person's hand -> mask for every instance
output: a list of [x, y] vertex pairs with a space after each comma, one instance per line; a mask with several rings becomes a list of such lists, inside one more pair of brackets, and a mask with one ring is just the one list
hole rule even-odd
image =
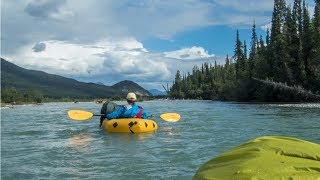
[[104, 114], [103, 113], [100, 117], [100, 119], [106, 119], [106, 115]]
[[101, 115], [100, 118], [100, 126], [101, 128], [102, 124], [106, 117], [106, 115]]

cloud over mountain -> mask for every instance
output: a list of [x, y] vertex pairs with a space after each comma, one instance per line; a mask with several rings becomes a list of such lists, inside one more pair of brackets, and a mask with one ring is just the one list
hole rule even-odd
[[68, 42], [58, 41], [44, 41], [33, 46], [32, 44], [23, 47], [19, 52], [12, 56], [8, 56], [8, 60], [23, 59], [23, 61], [15, 62], [21, 66], [44, 71], [69, 77], [77, 77], [84, 80], [97, 82], [101, 81], [111, 84], [124, 79], [132, 79], [136, 82], [145, 83], [149, 83], [150, 87], [154, 87], [151, 82], [158, 83], [157, 88], [161, 87], [161, 82], [165, 83], [170, 82], [175, 73], [178, 69], [185, 72], [190, 71], [195, 64], [210, 61], [214, 62], [214, 60], [209, 58], [215, 56], [209, 54], [201, 47], [196, 47], [186, 48], [176, 51], [160, 53], [153, 53], [144, 48], [142, 44], [133, 38], [126, 38], [121, 40], [106, 39], [92, 44], [76, 44]]

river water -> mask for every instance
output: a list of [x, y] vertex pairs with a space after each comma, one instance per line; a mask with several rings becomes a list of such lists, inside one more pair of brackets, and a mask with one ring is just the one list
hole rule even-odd
[[[310, 141], [320, 144], [320, 104], [253, 104], [206, 101], [189, 101], [147, 101], [138, 103], [151, 114], [157, 115], [168, 112], [175, 112], [181, 114], [182, 118], [179, 122], [170, 123], [162, 120], [158, 117], [153, 118], [160, 128], [154, 133], [134, 134], [115, 134], [105, 132], [99, 128], [99, 117], [94, 117], [86, 121], [73, 121], [67, 115], [67, 110], [78, 109], [99, 113], [101, 106], [92, 102], [68, 103], [46, 103], [42, 105], [36, 105], [16, 106], [11, 109], [1, 109], [1, 179], [191, 179], [199, 167], [207, 161], [227, 150], [254, 138], [268, 135], [293, 137]], [[125, 102], [116, 102], [120, 104]]]

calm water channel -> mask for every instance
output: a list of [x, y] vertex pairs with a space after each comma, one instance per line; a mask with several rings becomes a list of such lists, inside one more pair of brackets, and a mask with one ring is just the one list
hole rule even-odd
[[191, 179], [199, 167], [208, 160], [231, 148], [254, 138], [267, 135], [274, 135], [294, 137], [314, 142], [320, 144], [320, 104], [251, 104], [204, 101], [147, 101], [139, 103], [151, 114], [158, 115], [167, 112], [177, 112], [183, 117], [179, 122], [171, 123], [166, 122], [157, 117], [153, 118], [158, 124], [159, 128], [155, 133], [139, 134], [113, 134], [105, 132], [98, 127], [99, 118], [94, 117], [86, 121], [72, 121], [66, 114], [68, 110], [75, 109], [87, 110], [98, 114], [101, 106], [92, 102], [68, 103], [46, 103], [41, 105], [16, 106], [11, 109], [1, 109], [1, 179]]

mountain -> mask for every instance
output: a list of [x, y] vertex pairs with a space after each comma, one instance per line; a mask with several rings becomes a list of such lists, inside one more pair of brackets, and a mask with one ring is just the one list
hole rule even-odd
[[160, 91], [156, 89], [149, 89], [151, 90], [147, 90], [154, 96], [163, 96], [167, 95], [167, 93], [163, 91]]
[[148, 91], [143, 88], [137, 84], [131, 81], [125, 80], [123, 81], [122, 81], [118, 83], [117, 83], [112, 86], [111, 87], [120, 91], [121, 92], [127, 93], [129, 92], [133, 92], [138, 95], [141, 96], [152, 96], [152, 94]]
[[[30, 90], [36, 90], [41, 92], [44, 97], [55, 98], [61, 98], [65, 97], [74, 98], [95, 98], [118, 97], [125, 97], [127, 92], [128, 91], [123, 91], [129, 87], [130, 87], [130, 90], [138, 94], [149, 95], [142, 87], [130, 81], [124, 81], [116, 84], [112, 86], [106, 86], [102, 84], [88, 83], [82, 82], [69, 78], [57, 75], [45, 73], [46, 72], [25, 69], [20, 67], [1, 58], [1, 89], [9, 88], [13, 87], [19, 91], [24, 92]], [[134, 86], [128, 86], [125, 84], [134, 84]], [[120, 85], [124, 84], [124, 86]]]

